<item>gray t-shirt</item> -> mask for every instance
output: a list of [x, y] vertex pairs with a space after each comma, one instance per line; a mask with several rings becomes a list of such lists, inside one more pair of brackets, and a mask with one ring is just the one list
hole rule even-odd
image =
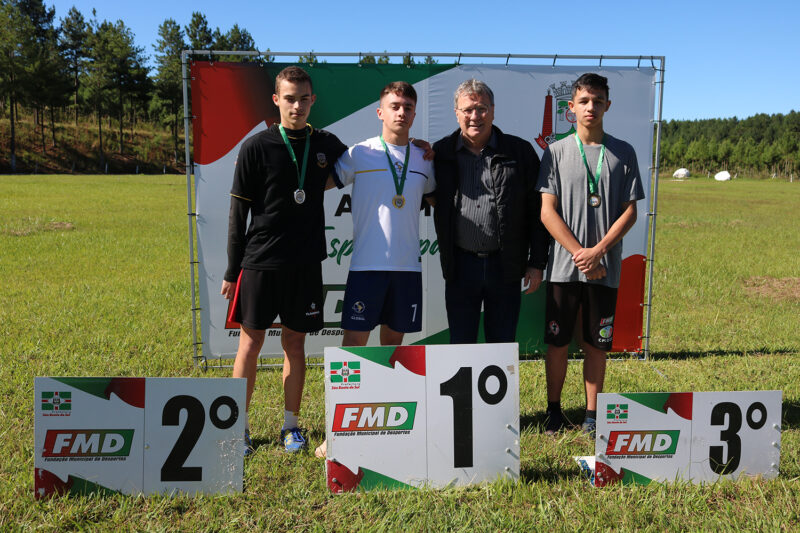
[[[623, 203], [643, 199], [644, 195], [636, 155], [630, 144], [606, 134], [604, 143], [606, 148], [598, 189], [602, 204], [597, 209], [588, 205], [589, 190], [586, 170], [573, 134], [550, 145], [543, 155], [537, 185], [537, 191], [558, 196], [559, 212], [566, 224], [584, 248], [589, 248], [597, 244], [623, 212]], [[622, 257], [622, 241], [616, 244], [600, 261], [607, 271], [605, 278], [589, 281], [574, 264], [571, 254], [554, 239], [551, 244], [546, 274], [547, 280], [557, 282], [588, 282], [615, 288], [619, 286]], [[590, 169], [595, 172], [600, 152], [600, 145], [583, 145]]]

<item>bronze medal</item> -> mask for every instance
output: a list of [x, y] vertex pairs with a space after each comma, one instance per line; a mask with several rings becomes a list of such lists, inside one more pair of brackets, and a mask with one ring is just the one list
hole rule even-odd
[[601, 204], [601, 199], [599, 195], [593, 194], [589, 196], [589, 204], [591, 207], [596, 208], [600, 206]]

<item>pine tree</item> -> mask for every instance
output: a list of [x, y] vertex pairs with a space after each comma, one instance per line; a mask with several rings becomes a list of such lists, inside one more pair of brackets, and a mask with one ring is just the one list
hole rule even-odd
[[74, 109], [75, 126], [78, 127], [79, 109], [79, 82], [80, 76], [85, 70], [86, 53], [85, 49], [88, 36], [87, 25], [82, 14], [73, 5], [66, 18], [61, 19], [61, 29], [60, 46], [62, 53], [68, 64], [73, 81]]
[[183, 31], [173, 19], [166, 19], [159, 27], [158, 32], [159, 38], [154, 46], [157, 69], [155, 84], [156, 90], [161, 100], [168, 104], [172, 119], [171, 126], [174, 148], [174, 161], [178, 162], [178, 140], [179, 114], [182, 108], [182, 75], [181, 52], [186, 48]]

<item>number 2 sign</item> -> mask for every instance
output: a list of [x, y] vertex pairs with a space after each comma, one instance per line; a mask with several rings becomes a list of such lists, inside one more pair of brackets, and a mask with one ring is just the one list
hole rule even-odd
[[244, 379], [178, 378], [103, 378], [81, 377], [50, 378], [38, 377], [35, 381], [35, 493], [37, 498], [60, 493], [111, 491], [126, 493], [169, 493], [177, 491], [211, 493], [241, 491], [243, 478], [243, 450], [245, 383]]
[[505, 477], [517, 479], [519, 475], [519, 392], [517, 344], [486, 344], [386, 347], [330, 348], [325, 349], [326, 391], [326, 427], [328, 442], [327, 476], [330, 489], [335, 492], [399, 487], [464, 485]]

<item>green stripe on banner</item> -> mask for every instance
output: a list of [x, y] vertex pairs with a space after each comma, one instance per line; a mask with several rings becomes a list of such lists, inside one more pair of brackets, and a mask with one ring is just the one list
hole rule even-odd
[[96, 494], [105, 496], [109, 496], [120, 493], [117, 491], [86, 479], [70, 475], [68, 479], [72, 482], [69, 487], [69, 493], [75, 495], [83, 495]]
[[395, 346], [384, 347], [343, 347], [340, 348], [352, 354], [363, 358], [385, 367], [392, 368], [394, 367], [390, 364], [390, 360], [395, 350]]
[[413, 489], [414, 487], [395, 479], [363, 467], [359, 468], [363, 474], [363, 477], [357, 488], [364, 491], [386, 489], [392, 490], [401, 489]]
[[672, 393], [659, 393], [651, 392], [649, 393], [633, 393], [621, 394], [623, 397], [659, 412], [663, 413], [667, 412], [664, 407], [671, 394]]
[[652, 482], [653, 480], [643, 475], [627, 469], [622, 468], [623, 476], [621, 480], [621, 485], [630, 485], [635, 484], [642, 485], [646, 485]]
[[73, 378], [69, 377], [61, 377], [57, 378], [52, 378], [55, 380], [92, 395], [103, 399], [107, 399], [106, 392], [113, 378], [95, 378], [77, 377]]
[[265, 67], [273, 79], [286, 66], [299, 66], [308, 72], [312, 78], [314, 92], [317, 96], [317, 103], [312, 108], [308, 121], [314, 128], [326, 128], [336, 122], [377, 101], [381, 89], [387, 84], [387, 80], [396, 81], [404, 81], [413, 84], [451, 69], [457, 65], [422, 64], [414, 65], [410, 68], [400, 64], [368, 64], [359, 66], [358, 64], [318, 63], [314, 66], [292, 63], [270, 63]]

